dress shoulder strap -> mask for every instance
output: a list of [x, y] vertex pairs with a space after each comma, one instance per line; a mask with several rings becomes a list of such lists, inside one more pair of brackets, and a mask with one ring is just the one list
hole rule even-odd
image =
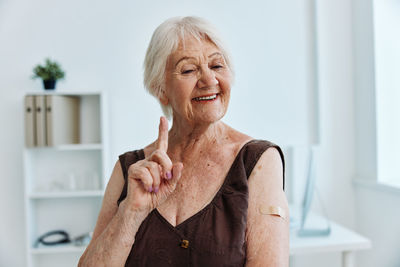
[[128, 152], [125, 153], [119, 156], [119, 159], [121, 166], [125, 182], [124, 185], [123, 189], [117, 203], [119, 205], [121, 201], [125, 199], [127, 194], [127, 190], [128, 180], [127, 182], [128, 172], [129, 166], [135, 163], [140, 160], [144, 159], [145, 157], [143, 148], [139, 150], [136, 150]]

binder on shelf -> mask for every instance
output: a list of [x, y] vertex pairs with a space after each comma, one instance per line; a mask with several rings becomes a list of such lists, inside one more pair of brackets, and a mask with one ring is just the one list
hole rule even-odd
[[26, 147], [32, 147], [36, 146], [36, 124], [35, 103], [35, 97], [31, 95], [26, 95], [25, 98], [25, 143]]
[[79, 125], [80, 101], [79, 97], [69, 96], [47, 95], [46, 98], [46, 120], [47, 128], [46, 126], [47, 144], [49, 146], [55, 146], [65, 144], [75, 144], [79, 143]]
[[35, 96], [35, 107], [36, 127], [36, 145], [39, 146], [46, 146], [46, 124], [45, 103], [45, 96], [37, 95], [39, 96]]

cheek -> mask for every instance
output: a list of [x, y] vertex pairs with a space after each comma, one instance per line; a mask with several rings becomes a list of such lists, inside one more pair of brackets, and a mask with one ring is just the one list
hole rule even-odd
[[231, 89], [232, 79], [230, 72], [223, 72], [225, 73], [220, 73], [222, 74], [217, 76], [217, 77], [219, 84], [220, 88], [224, 93], [229, 95]]
[[220, 84], [220, 88], [224, 95], [228, 97], [230, 96], [231, 86], [230, 82], [225, 80], [224, 81], [220, 81], [219, 86]]
[[179, 80], [175, 80], [177, 81], [172, 82], [167, 90], [167, 93], [170, 104], [176, 107], [177, 108], [181, 107], [186, 104], [183, 103], [190, 101], [190, 97], [192, 90], [188, 88], [190, 88], [190, 83], [188, 83], [188, 81]]

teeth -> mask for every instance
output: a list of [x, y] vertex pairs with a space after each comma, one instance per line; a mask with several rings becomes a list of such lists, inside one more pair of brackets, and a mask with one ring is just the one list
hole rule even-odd
[[216, 95], [210, 95], [212, 96], [200, 97], [195, 98], [196, 101], [207, 100], [211, 100], [216, 98], [218, 96]]

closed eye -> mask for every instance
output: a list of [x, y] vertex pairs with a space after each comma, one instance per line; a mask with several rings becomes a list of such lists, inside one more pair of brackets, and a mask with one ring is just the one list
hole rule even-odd
[[182, 74], [189, 74], [195, 71], [193, 69], [189, 69], [189, 70], [182, 71]]
[[219, 69], [224, 67], [221, 65], [215, 65], [211, 67], [213, 68], [211, 69]]

